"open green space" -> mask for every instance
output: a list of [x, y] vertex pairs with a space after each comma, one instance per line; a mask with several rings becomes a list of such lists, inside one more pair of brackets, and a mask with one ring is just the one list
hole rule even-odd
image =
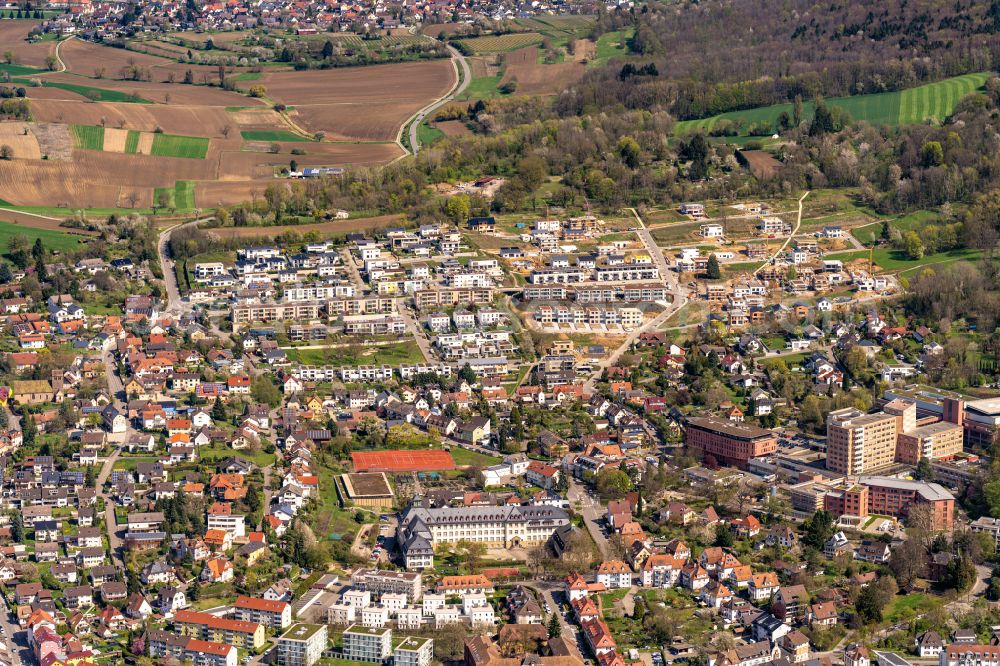
[[7, 248], [10, 239], [21, 236], [27, 239], [29, 245], [33, 244], [36, 239], [40, 239], [46, 249], [64, 252], [78, 249], [82, 243], [82, 237], [74, 234], [48, 229], [41, 229], [23, 226], [0, 220], [0, 248]]
[[501, 461], [501, 458], [487, 455], [459, 447], [453, 447], [450, 452], [457, 466], [469, 466], [484, 467], [497, 464]]
[[[906, 90], [828, 99], [825, 104], [829, 107], [839, 107], [848, 112], [854, 121], [864, 120], [872, 124], [887, 124], [891, 125], [920, 123], [929, 120], [939, 122], [951, 114], [961, 98], [983, 87], [989, 73], [973, 73]], [[725, 119], [742, 124], [737, 134], [746, 135], [751, 125], [762, 124], [771, 128], [763, 133], [770, 134], [777, 126], [778, 116], [783, 112], [793, 116], [793, 103], [787, 103], [729, 112], [702, 119], [680, 121], [674, 126], [677, 135], [698, 132], [710, 132], [720, 121]], [[814, 103], [806, 100], [803, 104], [803, 116], [805, 120], [811, 119], [814, 112]]]
[[[884, 271], [894, 272], [914, 269], [925, 266], [950, 263], [958, 261], [975, 261], [982, 257], [983, 251], [965, 248], [926, 255], [919, 259], [909, 259], [904, 251], [891, 248], [877, 248], [871, 252], [874, 263]], [[856, 250], [826, 255], [826, 259], [838, 259], [846, 263], [860, 259], [868, 260], [869, 250]]]
[[445, 137], [444, 133], [440, 130], [429, 126], [426, 121], [417, 126], [417, 135], [418, 141], [421, 146], [429, 145], [435, 141]]
[[[891, 227], [897, 229], [902, 233], [915, 229], [924, 224], [936, 221], [940, 217], [932, 211], [922, 210], [888, 220]], [[876, 222], [852, 230], [854, 237], [862, 243], [868, 245], [881, 236], [882, 230], [882, 222]]]
[[467, 88], [460, 97], [460, 99], [467, 100], [487, 99], [502, 96], [499, 90], [500, 82], [502, 78], [502, 73], [494, 76], [474, 77]]
[[592, 66], [597, 65], [601, 65], [613, 58], [619, 58], [627, 56], [629, 53], [627, 43], [623, 46], [623, 35], [626, 42], [631, 38], [632, 32], [632, 28], [624, 31], [615, 31], [606, 33], [600, 36], [596, 42], [595, 51], [595, 56], [588, 64]]
[[94, 101], [107, 102], [135, 103], [152, 104], [152, 101], [143, 98], [136, 95], [115, 90], [110, 90], [89, 86], [59, 82], [55, 82], [47, 80], [43, 82], [43, 86], [57, 88], [76, 93]]
[[307, 365], [346, 365], [351, 366], [377, 364], [386, 364], [395, 365], [421, 362], [425, 360], [415, 341], [410, 340], [397, 343], [375, 346], [353, 345], [305, 349], [289, 348], [285, 349], [289, 360]]
[[198, 453], [202, 461], [209, 462], [224, 459], [230, 457], [237, 457], [251, 462], [260, 467], [265, 467], [274, 463], [276, 458], [274, 454], [262, 450], [254, 451], [247, 449], [235, 450], [227, 446], [213, 446], [211, 447], [199, 447]]
[[204, 137], [195, 137], [161, 134], [155, 134], [150, 153], [155, 156], [176, 157], [202, 159], [206, 156], [209, 144], [209, 139]]
[[306, 142], [311, 140], [287, 130], [245, 130], [241, 132], [241, 136], [244, 140], [251, 141], [265, 141]]
[[178, 210], [189, 210], [194, 208], [194, 200], [195, 182], [184, 180], [182, 181], [176, 181], [174, 187], [159, 188], [155, 188], [153, 201], [156, 206], [161, 207], [161, 201], [166, 200], [165, 207]]
[[75, 147], [87, 150], [91, 150], [102, 151], [104, 143], [104, 126], [71, 125], [71, 131]]

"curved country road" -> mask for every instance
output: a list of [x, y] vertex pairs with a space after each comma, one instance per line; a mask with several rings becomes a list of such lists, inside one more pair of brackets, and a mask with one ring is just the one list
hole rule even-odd
[[[452, 91], [416, 113], [409, 122], [409, 144], [414, 155], [419, 151], [419, 144], [417, 136], [418, 127], [428, 115], [446, 103], [452, 101], [466, 89], [472, 80], [472, 72], [467, 60], [458, 50], [448, 44], [447, 47], [452, 54], [452, 61], [456, 66], [456, 74], [459, 79]], [[457, 69], [462, 68], [460, 73]]]

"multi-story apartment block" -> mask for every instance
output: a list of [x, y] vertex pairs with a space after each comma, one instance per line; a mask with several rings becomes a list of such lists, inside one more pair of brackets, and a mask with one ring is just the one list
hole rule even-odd
[[240, 595], [233, 606], [237, 619], [247, 622], [259, 623], [271, 629], [283, 629], [290, 625], [292, 617], [291, 604], [284, 601], [276, 601]]
[[343, 646], [345, 658], [350, 660], [372, 662], [382, 662], [392, 654], [392, 631], [388, 627], [378, 628], [370, 628], [357, 625], [352, 625], [343, 632]]
[[394, 666], [429, 666], [433, 658], [433, 639], [413, 637], [407, 637], [397, 647], [393, 653], [393, 660]]
[[260, 623], [228, 619], [205, 613], [187, 610], [179, 610], [174, 617], [173, 623], [176, 632], [181, 635], [208, 641], [231, 645], [248, 650], [253, 650], [263, 645], [265, 636], [264, 627]]
[[371, 592], [377, 598], [389, 593], [405, 595], [407, 603], [414, 603], [420, 599], [422, 588], [422, 577], [419, 573], [395, 571], [384, 571], [376, 569], [360, 569], [351, 576], [351, 583], [353, 587]]
[[292, 626], [281, 636], [277, 639], [278, 657], [278, 662], [284, 666], [311, 666], [319, 661], [328, 644], [328, 627], [323, 625], [299, 623]]
[[187, 661], [196, 666], [237, 666], [238, 651], [235, 645], [210, 642], [157, 630], [150, 630], [147, 635], [147, 651], [151, 657], [162, 659], [172, 657], [179, 661]]
[[895, 462], [898, 428], [898, 420], [896, 415], [884, 413], [866, 414], [855, 408], [846, 408], [828, 413], [827, 421], [827, 453], [826, 466], [829, 470], [850, 475], [858, 475], [889, 466]]
[[318, 319], [325, 305], [321, 302], [315, 301], [306, 301], [304, 302], [278, 303], [248, 303], [233, 305], [231, 309], [231, 318], [234, 331], [253, 322], [292, 321]]
[[380, 335], [403, 334], [406, 329], [405, 320], [401, 317], [393, 315], [376, 316], [362, 315], [345, 315], [343, 319], [344, 333], [351, 335]]
[[739, 423], [715, 417], [699, 417], [687, 419], [685, 443], [692, 455], [702, 460], [712, 457], [719, 465], [731, 465], [745, 470], [750, 459], [774, 453], [777, 449], [777, 438], [773, 432], [747, 423]]

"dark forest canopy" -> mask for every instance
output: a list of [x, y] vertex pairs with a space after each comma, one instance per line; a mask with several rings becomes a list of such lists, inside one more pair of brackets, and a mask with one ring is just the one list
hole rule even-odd
[[651, 3], [638, 10], [600, 15], [595, 33], [618, 29], [635, 30], [629, 48], [656, 66], [658, 77], [620, 77], [620, 65], [591, 70], [582, 81], [559, 96], [558, 107], [562, 113], [585, 113], [623, 104], [626, 108], [663, 108], [679, 119], [701, 118], [722, 112], [792, 101], [797, 96], [806, 99], [894, 91], [961, 74], [991, 70], [1000, 59], [1000, 2], [909, 0], [896, 3], [814, 3], [809, 0], [787, 0], [779, 5], [769, 0], [710, 0], [701, 2]]

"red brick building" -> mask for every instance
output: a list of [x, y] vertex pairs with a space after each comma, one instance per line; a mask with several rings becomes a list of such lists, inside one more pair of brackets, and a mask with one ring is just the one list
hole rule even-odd
[[750, 424], [740, 423], [715, 417], [699, 417], [686, 420], [685, 443], [690, 453], [703, 461], [708, 461], [712, 457], [719, 466], [734, 466], [741, 469], [746, 469], [749, 459], [774, 453], [777, 449], [777, 438], [773, 432]]

